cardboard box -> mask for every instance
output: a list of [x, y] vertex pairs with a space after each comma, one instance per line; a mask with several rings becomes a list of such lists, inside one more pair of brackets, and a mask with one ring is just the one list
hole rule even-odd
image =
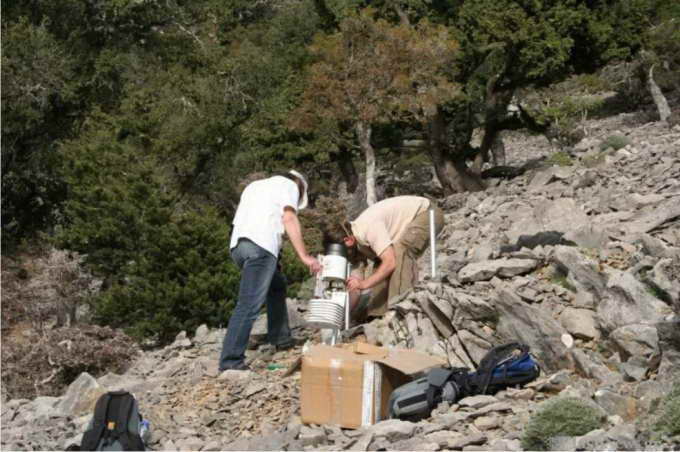
[[411, 350], [383, 348], [364, 343], [352, 343], [333, 347], [324, 345], [318, 345], [311, 348], [302, 358], [301, 393], [300, 397], [302, 422], [309, 424], [334, 425], [354, 429], [373, 424], [388, 417], [388, 400], [393, 390], [412, 379], [410, 376], [432, 367], [446, 365], [442, 359]]

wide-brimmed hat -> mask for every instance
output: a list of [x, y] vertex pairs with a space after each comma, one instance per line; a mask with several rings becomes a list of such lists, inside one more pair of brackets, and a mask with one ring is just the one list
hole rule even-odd
[[308, 183], [306, 179], [302, 174], [295, 170], [290, 170], [288, 173], [296, 177], [302, 182], [304, 189], [298, 203], [298, 210], [301, 210], [307, 207], [308, 203]]

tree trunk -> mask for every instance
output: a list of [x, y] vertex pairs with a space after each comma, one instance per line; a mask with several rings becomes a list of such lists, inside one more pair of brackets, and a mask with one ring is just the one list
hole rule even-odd
[[483, 164], [489, 160], [489, 152], [498, 132], [494, 123], [487, 122], [479, 151], [476, 155], [472, 167], [473, 173], [481, 174]]
[[400, 19], [401, 26], [402, 25], [410, 25], [410, 21], [407, 14], [402, 10], [398, 3], [395, 2], [394, 5], [395, 10]]
[[485, 131], [480, 150], [475, 157], [473, 168], [473, 172], [480, 173], [484, 162], [491, 160], [493, 166], [506, 165], [506, 158], [505, 147], [502, 138], [502, 131], [496, 124], [491, 124], [485, 127]]
[[655, 103], [659, 113], [661, 121], [666, 122], [668, 118], [671, 114], [670, 108], [666, 98], [659, 87], [656, 83], [654, 79], [653, 74], [654, 65], [653, 64], [649, 71], [648, 80], [648, 84], [651, 95]]
[[462, 187], [453, 184], [455, 171], [451, 161], [446, 158], [446, 125], [442, 114], [438, 111], [431, 119], [428, 124], [428, 150], [438, 179], [446, 195], [462, 191]]
[[[494, 146], [498, 146], [498, 142], [502, 128], [501, 123], [505, 120], [508, 115], [508, 106], [513, 97], [514, 90], [499, 90], [498, 85], [498, 81], [502, 72], [499, 72], [497, 76], [489, 79], [486, 86], [485, 113], [485, 119], [484, 134], [480, 150], [475, 157], [472, 167], [472, 171], [477, 174], [480, 174], [484, 163], [490, 160], [490, 152], [494, 150]], [[497, 157], [494, 153], [494, 161]], [[503, 161], [504, 159], [504, 148], [503, 150]], [[502, 147], [502, 140], [500, 144]]]
[[438, 111], [431, 119], [428, 125], [428, 148], [435, 170], [435, 172], [446, 195], [467, 191], [478, 191], [484, 189], [484, 185], [479, 174], [475, 174], [471, 173], [465, 161], [466, 152], [463, 151], [450, 153], [448, 149], [446, 134], [446, 125], [444, 117], [442, 113]]
[[358, 122], [356, 126], [356, 130], [360, 146], [364, 153], [366, 165], [366, 189], [367, 203], [369, 206], [376, 203], [377, 199], [375, 181], [375, 173], [376, 165], [375, 152], [371, 144], [371, 138], [372, 130], [371, 126], [362, 122]]
[[460, 191], [483, 191], [486, 187], [481, 177], [481, 173], [476, 173], [470, 170], [470, 169], [467, 165], [464, 151], [454, 152], [454, 156], [452, 160], [453, 167], [455, 168], [455, 172], [456, 184], [464, 189]]
[[502, 136], [502, 132], [500, 130], [496, 136], [495, 140], [492, 144], [491, 150], [492, 162], [494, 166], [502, 166], [506, 165], [506, 151]]
[[341, 149], [340, 152], [334, 153], [331, 154], [331, 159], [337, 163], [343, 179], [346, 183], [348, 193], [354, 193], [358, 187], [359, 181], [359, 177], [353, 162], [352, 153], [347, 149]]

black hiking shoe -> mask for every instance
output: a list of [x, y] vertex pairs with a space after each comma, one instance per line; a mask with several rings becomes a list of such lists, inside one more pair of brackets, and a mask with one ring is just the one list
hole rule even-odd
[[277, 344], [275, 347], [277, 352], [289, 350], [295, 347], [296, 345], [295, 341], [291, 339], [291, 340], [282, 344]]
[[249, 371], [251, 370], [249, 366], [244, 363], [246, 362], [242, 362], [233, 366], [227, 367], [220, 369], [220, 372], [223, 372], [227, 370]]

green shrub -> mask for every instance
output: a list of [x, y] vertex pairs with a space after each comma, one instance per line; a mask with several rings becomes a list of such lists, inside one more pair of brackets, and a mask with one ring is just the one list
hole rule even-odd
[[611, 90], [613, 85], [605, 78], [597, 74], [582, 74], [574, 77], [573, 81], [576, 87], [589, 94], [593, 94]]
[[663, 435], [673, 436], [680, 435], [680, 381], [676, 381], [672, 386], [671, 390], [663, 401], [661, 407], [662, 413], [653, 426], [654, 431]]
[[1, 215], [3, 252], [13, 248], [23, 239], [52, 226], [57, 220], [61, 204], [67, 194], [65, 186], [57, 171], [63, 156], [56, 149], [56, 143], [69, 134], [73, 118], [67, 109], [75, 94], [71, 81], [78, 66], [62, 42], [58, 41], [48, 30], [45, 24], [39, 26], [31, 24], [24, 18], [15, 23], [7, 22], [3, 15], [2, 24], [3, 51], [2, 56], [2, 100], [1, 105], [2, 127], [1, 183], [2, 197]]
[[288, 284], [287, 289], [287, 297], [293, 298], [298, 297], [301, 286], [304, 281], [311, 276], [307, 266], [302, 263], [298, 258], [290, 242], [286, 242], [281, 251], [281, 259], [282, 271], [286, 278]]
[[600, 427], [603, 421], [597, 410], [580, 399], [571, 397], [553, 399], [544, 403], [532, 416], [524, 431], [522, 438], [522, 447], [526, 450], [551, 450], [551, 440], [558, 436], [580, 436]]
[[552, 283], [560, 286], [576, 294], [577, 289], [570, 283], [565, 275], [559, 272], [553, 272], [551, 279]]
[[597, 166], [603, 164], [605, 160], [605, 153], [594, 153], [584, 156], [581, 161], [584, 167], [588, 168], [592, 168]]
[[622, 149], [626, 146], [631, 144], [631, 140], [627, 137], [622, 135], [615, 134], [608, 137], [600, 144], [600, 149], [604, 151], [609, 148], [616, 150]]
[[158, 170], [158, 162], [153, 156], [145, 155], [134, 142], [114, 140], [106, 131], [94, 131], [89, 145], [70, 144], [65, 148], [69, 163], [64, 169], [70, 188], [71, 195], [65, 206], [66, 221], [57, 238], [60, 247], [86, 255], [85, 264], [106, 281], [102, 293], [91, 299], [93, 319], [98, 323], [123, 329], [134, 338], [153, 338], [162, 344], [171, 341], [180, 330], [190, 332], [203, 323], [214, 327], [226, 324], [238, 292], [239, 272], [230, 259], [228, 250], [229, 234], [227, 223], [214, 209], [183, 202], [176, 192], [169, 190], [167, 181]]
[[393, 170], [395, 174], [402, 174], [406, 171], [412, 170], [415, 168], [419, 168], [424, 166], [428, 166], [430, 163], [426, 154], [422, 153], [414, 153], [398, 159], [395, 165]]
[[238, 269], [231, 261], [228, 254], [228, 228], [211, 210], [200, 213], [186, 213], [159, 227], [123, 270], [124, 279], [118, 281], [109, 289], [93, 300], [94, 319], [99, 323], [121, 328], [137, 339], [152, 338], [161, 344], [171, 342], [179, 331], [193, 332], [201, 323], [216, 327], [226, 325], [238, 294], [240, 275]]
[[547, 160], [548, 163], [559, 166], [573, 166], [573, 161], [571, 157], [568, 153], [563, 151], [559, 151], [551, 155]]

